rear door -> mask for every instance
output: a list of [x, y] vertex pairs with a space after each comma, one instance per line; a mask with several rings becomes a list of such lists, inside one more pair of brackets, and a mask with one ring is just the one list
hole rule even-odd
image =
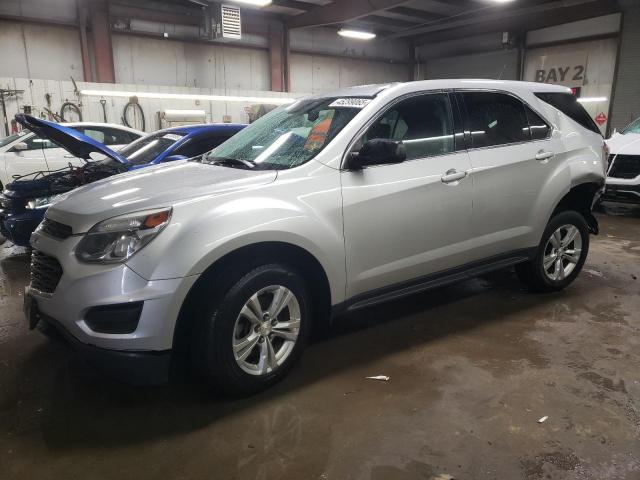
[[388, 107], [368, 128], [351, 150], [356, 152], [364, 142], [376, 138], [402, 140], [407, 150], [407, 160], [399, 164], [370, 166], [362, 170], [346, 170], [341, 173], [345, 240], [349, 297], [415, 280], [421, 277], [466, 263], [469, 256], [469, 240], [472, 234], [472, 185], [467, 173], [471, 167], [464, 145], [458, 145], [455, 140], [454, 113], [447, 93], [424, 93], [410, 96]]
[[475, 240], [474, 256], [478, 260], [537, 245], [539, 234], [535, 228], [540, 222], [535, 216], [540, 197], [549, 178], [555, 170], [554, 165], [558, 161], [555, 155], [559, 148], [559, 141], [553, 137], [550, 125], [537, 113], [517, 97], [505, 92], [483, 91], [467, 91], [457, 93], [466, 111], [465, 131], [470, 143], [469, 155], [473, 174], [473, 198], [474, 206], [473, 225]]

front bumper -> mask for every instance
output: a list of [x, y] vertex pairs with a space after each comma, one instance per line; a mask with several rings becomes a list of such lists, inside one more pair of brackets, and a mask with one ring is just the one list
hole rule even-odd
[[640, 181], [626, 180], [607, 178], [605, 194], [601, 197], [603, 201], [610, 201], [628, 203], [640, 203]]
[[30, 237], [33, 232], [41, 222], [44, 217], [45, 210], [33, 210], [32, 212], [14, 215], [0, 211], [0, 233], [6, 238], [19, 246], [29, 246]]
[[27, 291], [25, 295], [25, 313], [32, 328], [36, 327], [49, 338], [60, 340], [72, 349], [78, 352], [92, 365], [112, 377], [132, 385], [143, 386], [149, 386], [165, 384], [169, 381], [172, 358], [171, 351], [154, 352], [122, 351], [101, 348], [81, 342], [68, 331], [62, 323], [40, 311], [36, 299]]
[[[123, 354], [145, 352], [155, 354], [172, 350], [175, 324], [186, 295], [197, 279], [197, 276], [162, 280], [146, 280], [124, 264], [108, 265], [85, 264], [78, 261], [73, 252], [81, 237], [73, 236], [63, 240], [54, 239], [38, 231], [32, 235], [31, 244], [35, 250], [57, 259], [62, 269], [62, 275], [52, 294], [30, 290], [30, 294], [37, 301], [38, 310], [42, 317], [52, 319], [72, 337], [82, 344], [102, 349], [122, 351]], [[137, 327], [132, 333], [100, 333], [91, 329], [84, 316], [94, 307], [128, 304], [138, 302], [143, 304]]]

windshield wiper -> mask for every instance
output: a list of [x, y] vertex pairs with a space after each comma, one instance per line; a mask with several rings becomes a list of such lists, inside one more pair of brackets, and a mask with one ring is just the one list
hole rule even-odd
[[207, 163], [215, 165], [221, 165], [228, 166], [234, 168], [241, 166], [246, 168], [253, 169], [256, 165], [252, 162], [248, 160], [239, 159], [226, 157], [215, 157], [207, 159]]

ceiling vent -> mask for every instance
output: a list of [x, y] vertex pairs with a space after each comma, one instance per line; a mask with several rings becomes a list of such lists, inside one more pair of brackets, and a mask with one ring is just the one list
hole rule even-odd
[[235, 6], [222, 4], [214, 10], [213, 27], [215, 38], [219, 40], [241, 40], [241, 15], [240, 8]]

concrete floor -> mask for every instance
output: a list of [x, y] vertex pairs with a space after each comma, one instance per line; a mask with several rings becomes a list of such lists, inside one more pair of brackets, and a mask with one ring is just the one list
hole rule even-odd
[[[288, 479], [364, 479], [381, 480], [436, 479], [640, 479], [640, 209], [619, 207], [600, 217], [602, 233], [592, 239], [591, 254], [579, 279], [564, 292], [548, 295], [528, 294], [509, 271], [406, 299], [346, 318], [325, 340], [314, 342], [291, 376], [272, 390], [241, 402], [218, 399], [189, 384], [149, 389], [129, 388], [103, 377], [77, 357], [35, 332], [28, 332], [21, 313], [23, 287], [27, 280], [28, 257], [14, 249], [0, 246], [0, 478], [7, 479]], [[364, 379], [368, 375], [390, 375], [388, 383]]]

